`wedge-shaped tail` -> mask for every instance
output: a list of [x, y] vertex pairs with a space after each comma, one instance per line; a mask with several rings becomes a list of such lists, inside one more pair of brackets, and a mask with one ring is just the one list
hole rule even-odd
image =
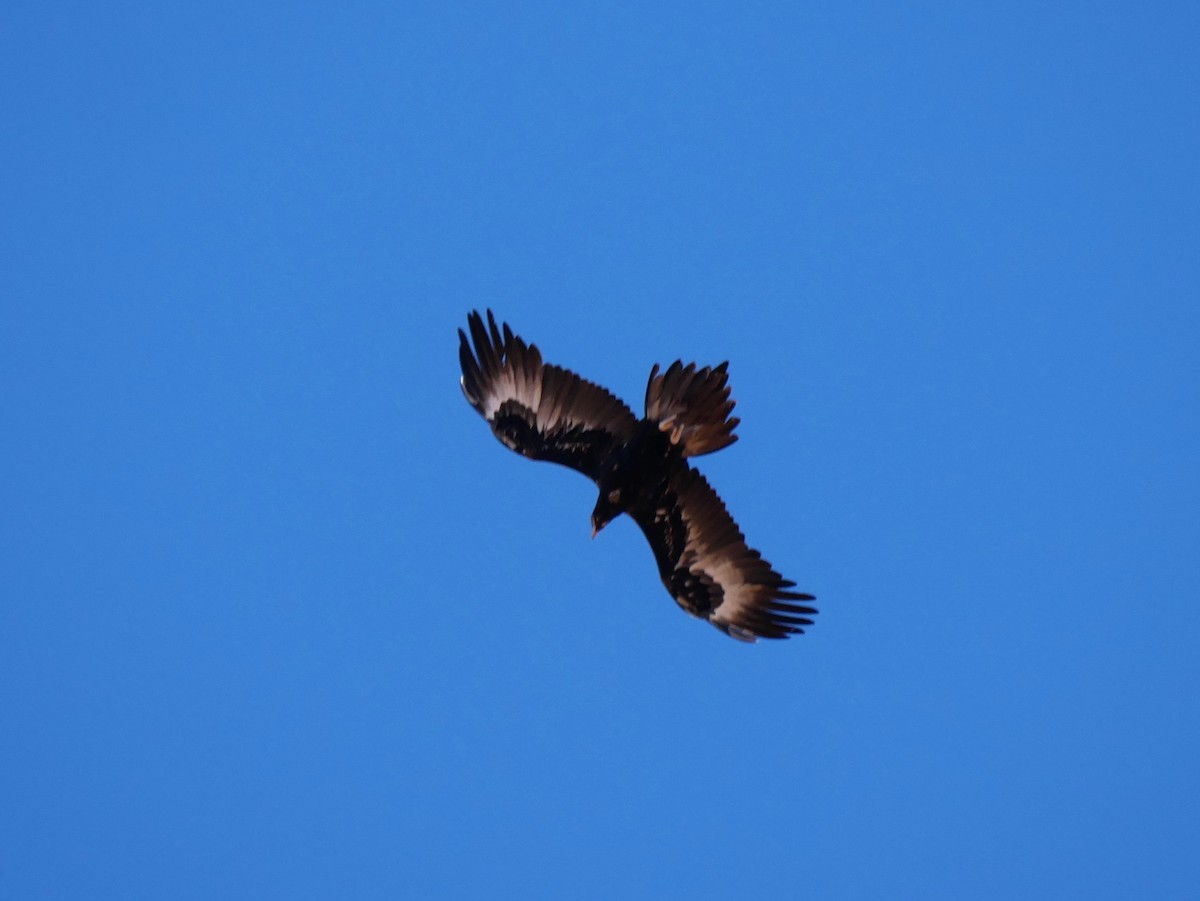
[[735, 442], [738, 436], [732, 434], [740, 419], [729, 416], [736, 403], [730, 399], [726, 361], [715, 367], [698, 368], [693, 362], [685, 366], [678, 359], [659, 375], [659, 365], [654, 365], [648, 382], [646, 396], [646, 417], [658, 423], [660, 429], [668, 434], [672, 442], [682, 448], [684, 456], [692, 457], [716, 451]]

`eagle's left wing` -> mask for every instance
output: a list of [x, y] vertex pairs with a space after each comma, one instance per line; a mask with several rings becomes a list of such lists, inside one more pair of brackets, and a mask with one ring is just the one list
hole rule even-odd
[[789, 590], [796, 584], [781, 577], [746, 541], [718, 495], [699, 473], [684, 463], [673, 470], [655, 504], [631, 513], [651, 544], [665, 588], [685, 611], [707, 620], [732, 637], [751, 643], [759, 638], [781, 639], [804, 631], [803, 627], [812, 624], [816, 609], [802, 602], [814, 600], [812, 595]]
[[597, 482], [603, 461], [614, 448], [632, 439], [638, 423], [630, 408], [605, 389], [565, 369], [544, 363], [537, 347], [514, 335], [506, 322], [499, 328], [489, 309], [486, 326], [478, 311], [467, 317], [475, 352], [465, 333], [460, 329], [461, 386], [466, 399], [488, 422], [497, 438], [512, 450], [532, 459], [554, 462], [571, 467]]

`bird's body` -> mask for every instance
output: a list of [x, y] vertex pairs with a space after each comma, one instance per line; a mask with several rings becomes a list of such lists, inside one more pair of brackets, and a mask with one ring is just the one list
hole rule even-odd
[[745, 540], [712, 487], [690, 464], [687, 458], [718, 450], [736, 441], [725, 365], [699, 368], [678, 361], [661, 374], [657, 365], [652, 369], [646, 393], [646, 415], [639, 421], [628, 407], [604, 389], [564, 369], [543, 363], [538, 348], [513, 335], [506, 323], [501, 331], [489, 310], [487, 326], [477, 312], [467, 319], [475, 351], [463, 330], [459, 330], [463, 391], [468, 401], [488, 421], [499, 441], [526, 457], [568, 465], [592, 479], [600, 490], [592, 516], [593, 536], [618, 515], [627, 514], [637, 522], [652, 548], [664, 586], [685, 611], [707, 620], [730, 636], [746, 641], [799, 634], [817, 611], [804, 603], [813, 596], [788, 590], [795, 584], [782, 578]]
[[603, 462], [598, 483], [600, 503], [593, 516], [593, 529], [598, 533], [602, 527], [622, 512], [634, 516], [654, 509], [666, 492], [672, 470], [688, 466], [680, 450], [652, 420], [642, 419], [629, 442], [617, 446]]

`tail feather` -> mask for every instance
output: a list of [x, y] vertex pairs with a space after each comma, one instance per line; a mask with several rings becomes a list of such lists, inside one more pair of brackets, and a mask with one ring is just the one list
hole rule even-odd
[[691, 457], [713, 452], [731, 444], [738, 439], [732, 432], [740, 420], [729, 415], [736, 403], [728, 398], [731, 390], [727, 383], [727, 361], [715, 367], [698, 368], [693, 362], [685, 366], [678, 359], [660, 375], [657, 363], [652, 369], [646, 390], [646, 417], [659, 423], [660, 429], [669, 434], [672, 442], [682, 447], [685, 456]]

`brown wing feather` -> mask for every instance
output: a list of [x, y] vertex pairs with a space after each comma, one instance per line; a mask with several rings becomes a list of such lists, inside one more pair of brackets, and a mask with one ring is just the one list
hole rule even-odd
[[638, 423], [630, 408], [605, 389], [565, 369], [543, 363], [539, 349], [514, 334], [506, 323], [499, 327], [489, 309], [486, 323], [477, 311], [468, 316], [469, 336], [460, 329], [461, 386], [466, 399], [488, 422], [497, 438], [509, 448], [531, 459], [552, 461], [576, 469], [596, 481], [601, 463], [613, 448], [629, 440]]
[[705, 619], [734, 638], [751, 642], [761, 638], [784, 638], [804, 631], [803, 627], [812, 624], [816, 609], [802, 602], [814, 600], [812, 595], [789, 590], [795, 583], [782, 578], [756, 550], [750, 548], [718, 495], [699, 473], [684, 464], [672, 471], [663, 494], [653, 503], [632, 514], [646, 536], [654, 552], [663, 583], [679, 605], [689, 613]]

